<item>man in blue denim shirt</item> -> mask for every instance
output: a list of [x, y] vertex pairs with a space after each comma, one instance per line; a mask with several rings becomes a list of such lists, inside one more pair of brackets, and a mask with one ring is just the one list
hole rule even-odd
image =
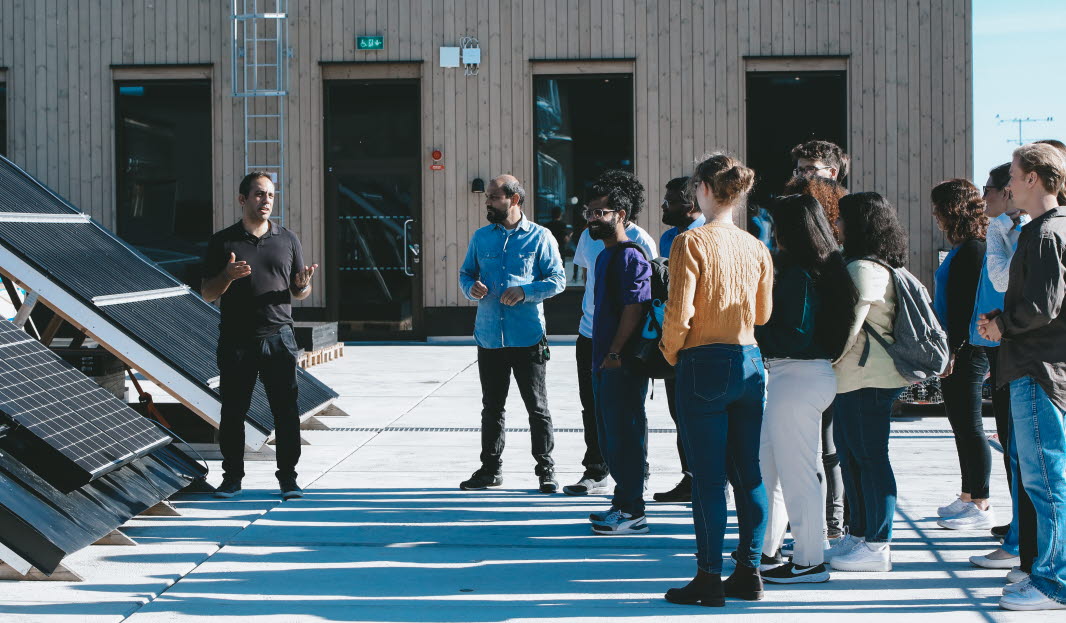
[[542, 301], [562, 292], [565, 287], [565, 273], [557, 243], [549, 230], [526, 219], [521, 212], [526, 193], [517, 179], [507, 174], [490, 181], [486, 194], [486, 218], [491, 224], [476, 230], [458, 275], [463, 295], [478, 302], [474, 333], [478, 349], [478, 364], [483, 396], [481, 468], [459, 486], [466, 491], [502, 485], [502, 454], [504, 447], [504, 409], [512, 372], [529, 416], [533, 453], [541, 493], [553, 493], [558, 489], [551, 452], [554, 446], [552, 426], [546, 398], [545, 369], [548, 356]]

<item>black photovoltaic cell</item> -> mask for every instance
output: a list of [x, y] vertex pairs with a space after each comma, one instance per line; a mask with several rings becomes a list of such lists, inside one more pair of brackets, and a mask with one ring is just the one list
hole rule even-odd
[[[183, 284], [97, 223], [92, 221], [85, 223], [48, 223], [0, 222], [0, 243], [45, 274], [50, 275], [54, 282], [91, 306], [94, 297], [177, 287]], [[114, 323], [116, 328], [139, 342], [169, 364], [177, 371], [217, 396], [218, 388], [209, 388], [208, 381], [218, 376], [216, 357], [220, 315], [216, 307], [205, 302], [195, 293], [178, 296], [95, 307], [96, 311]], [[78, 210], [0, 156], [0, 213], [77, 214]], [[338, 397], [334, 391], [303, 370], [298, 368], [299, 407], [301, 415]], [[261, 382], [255, 390], [247, 420], [266, 434], [273, 430], [273, 419]]]
[[163, 434], [148, 421], [8, 320], [0, 320], [0, 412], [54, 449], [86, 472], [90, 479], [108, 472], [170, 442], [170, 438]]

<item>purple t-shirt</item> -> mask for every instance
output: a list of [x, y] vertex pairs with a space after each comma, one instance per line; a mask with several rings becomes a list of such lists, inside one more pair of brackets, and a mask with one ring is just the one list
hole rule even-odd
[[639, 249], [617, 245], [606, 249], [598, 255], [595, 267], [595, 310], [593, 319], [592, 352], [593, 370], [597, 370], [608, 353], [618, 327], [623, 309], [626, 305], [651, 301], [651, 266]]

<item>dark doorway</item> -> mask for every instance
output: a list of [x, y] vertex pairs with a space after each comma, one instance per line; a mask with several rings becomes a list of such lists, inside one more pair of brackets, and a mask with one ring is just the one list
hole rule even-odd
[[204, 80], [176, 81], [116, 81], [116, 165], [118, 196], [116, 229], [119, 237], [133, 245], [176, 277], [198, 290], [200, 282], [200, 263], [212, 230], [211, 112], [210, 83]]
[[747, 164], [756, 171], [756, 183], [750, 197], [751, 203], [755, 206], [780, 193], [785, 183], [791, 178], [794, 166], [789, 152], [796, 145], [807, 140], [818, 139], [834, 142], [847, 152], [847, 106], [846, 75], [844, 71], [834, 72], [747, 72]]
[[327, 311], [331, 320], [338, 320], [341, 339], [421, 338], [422, 305], [420, 128], [421, 124], [420, 88], [417, 80], [385, 80], [381, 81], [327, 81], [325, 87], [326, 239]]
[[573, 268], [573, 257], [578, 239], [585, 226], [582, 210], [587, 186], [602, 172], [609, 169], [633, 170], [634, 148], [633, 82], [631, 74], [604, 74], [600, 75], [534, 75], [535, 173], [534, 213], [536, 222], [549, 227], [559, 242], [567, 273], [568, 286], [583, 286], [584, 282]]

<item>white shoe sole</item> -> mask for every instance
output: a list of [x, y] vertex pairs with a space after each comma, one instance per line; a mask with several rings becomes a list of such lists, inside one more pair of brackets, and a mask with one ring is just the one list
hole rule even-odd
[[987, 530], [995, 526], [995, 520], [977, 523], [954, 523], [949, 519], [941, 519], [936, 522], [940, 527], [951, 530]]
[[238, 491], [233, 493], [216, 491], [214, 494], [215, 498], [225, 499], [229, 499], [234, 497], [242, 492]]
[[597, 535], [614, 536], [619, 536], [639, 534], [645, 534], [649, 532], [649, 528], [647, 524], [641, 526], [636, 528], [608, 529], [604, 526], [596, 525], [592, 525], [592, 532]]
[[892, 565], [891, 561], [880, 562], [866, 561], [861, 561], [853, 562], [834, 559], [830, 564], [833, 570], [859, 572], [888, 572], [892, 570]]
[[762, 578], [764, 582], [778, 584], [814, 583], [822, 583], [830, 581], [830, 573], [828, 571], [816, 574], [800, 575], [792, 577], [782, 578], [770, 577], [763, 575]]
[[991, 559], [986, 556], [973, 556], [968, 559], [976, 567], [991, 569], [1010, 569], [1020, 564], [1020, 557], [1013, 557], [1001, 559]]
[[1054, 610], [1066, 610], [1066, 604], [1061, 603], [1045, 598], [1045, 600], [1037, 603], [1013, 603], [1005, 597], [1000, 600], [999, 605], [1003, 609], [1015, 611], [1031, 611]]

